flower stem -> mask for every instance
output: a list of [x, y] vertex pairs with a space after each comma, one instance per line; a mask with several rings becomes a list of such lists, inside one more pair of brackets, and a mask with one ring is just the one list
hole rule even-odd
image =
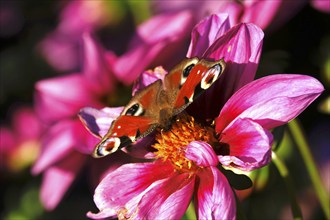
[[287, 168], [283, 161], [277, 156], [275, 152], [272, 152], [272, 160], [277, 168], [280, 174], [284, 180], [286, 185], [287, 189], [290, 199], [291, 205], [291, 209], [295, 220], [302, 220], [302, 213], [300, 208], [297, 202], [295, 195], [293, 183], [292, 179], [290, 176]]
[[310, 148], [306, 139], [304, 135], [301, 127], [298, 121], [295, 119], [288, 124], [289, 129], [298, 148], [306, 165], [307, 169], [316, 193], [326, 217], [326, 219], [330, 219], [330, 208], [329, 199], [327, 195], [327, 193], [323, 185], [317, 168], [311, 153]]

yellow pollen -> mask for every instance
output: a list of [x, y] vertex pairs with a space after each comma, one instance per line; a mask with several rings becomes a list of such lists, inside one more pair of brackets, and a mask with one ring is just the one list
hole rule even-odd
[[182, 114], [178, 116], [175, 121], [174, 121], [170, 130], [166, 131], [162, 129], [157, 133], [156, 138], [156, 143], [152, 146], [157, 150], [155, 153], [158, 159], [162, 159], [165, 161], [170, 161], [174, 166], [177, 171], [184, 172], [193, 172], [199, 167], [192, 161], [191, 161], [185, 157], [185, 153], [186, 147], [190, 142], [195, 141], [203, 141], [213, 145], [217, 140], [215, 137], [215, 133], [214, 129], [208, 126], [204, 126], [199, 123], [195, 121], [193, 117], [186, 114]]

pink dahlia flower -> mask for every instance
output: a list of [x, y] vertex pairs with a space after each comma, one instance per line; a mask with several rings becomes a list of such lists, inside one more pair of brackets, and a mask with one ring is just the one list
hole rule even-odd
[[[270, 162], [272, 138], [270, 129], [288, 122], [299, 114], [314, 100], [318, 97], [323, 90], [323, 86], [315, 79], [309, 76], [289, 74], [280, 74], [266, 77], [250, 82], [254, 76], [260, 55], [263, 34], [261, 30], [252, 24], [242, 24], [229, 28], [228, 18], [222, 15], [218, 16], [214, 15], [206, 19], [195, 27], [188, 56], [198, 56], [206, 59], [215, 60], [224, 58], [227, 63], [228, 68], [215, 85], [211, 88], [199, 99], [187, 109], [187, 113], [179, 115], [169, 131], [156, 132], [155, 136], [150, 135], [138, 142], [132, 151], [138, 150], [143, 142], [146, 157], [155, 159], [151, 162], [126, 164], [110, 173], [104, 178], [96, 189], [94, 196], [94, 200], [100, 212], [96, 214], [88, 213], [88, 217], [95, 218], [116, 217], [121, 218], [144, 219], [152, 219], [156, 218], [171, 219], [182, 217], [191, 199], [194, 198], [195, 207], [198, 219], [235, 219], [236, 212], [235, 199], [231, 188], [226, 178], [218, 169], [218, 165], [228, 168], [233, 168], [248, 171], [259, 168]], [[90, 108], [84, 108], [80, 114], [84, 123], [93, 133], [103, 136], [112, 122], [119, 114], [118, 109], [106, 108], [100, 111]], [[223, 87], [229, 91], [222, 93], [215, 93], [221, 91], [218, 87]], [[145, 76], [148, 81], [145, 85], [153, 81], [152, 77]], [[210, 119], [216, 123], [210, 124]], [[204, 114], [195, 114], [200, 112]]]

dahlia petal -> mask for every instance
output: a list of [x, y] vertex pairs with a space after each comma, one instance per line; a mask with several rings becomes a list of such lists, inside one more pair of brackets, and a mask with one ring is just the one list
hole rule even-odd
[[180, 219], [184, 214], [188, 206], [192, 196], [194, 189], [194, 177], [189, 177], [189, 173], [183, 173], [185, 174], [175, 175], [167, 179], [161, 183], [156, 186], [152, 188], [142, 197], [140, 202], [138, 205], [138, 211], [137, 216], [132, 218], [139, 219]]
[[220, 142], [229, 146], [229, 155], [222, 155], [218, 156], [220, 163], [225, 166], [237, 168], [245, 171], [249, 171], [266, 165], [270, 162], [271, 158], [271, 152], [272, 136], [270, 132], [262, 128], [259, 124], [255, 122], [250, 119], [244, 118], [245, 119], [238, 118], [223, 131], [220, 138]]
[[115, 72], [117, 77], [125, 83], [128, 84], [134, 81], [140, 73], [141, 73], [152, 64], [155, 66], [160, 64], [171, 57], [173, 60], [173, 56], [177, 54], [177, 44], [182, 44], [190, 30], [192, 25], [192, 15], [186, 11], [182, 12], [176, 13], [169, 13], [156, 16], [139, 26], [136, 35], [132, 41], [131, 46], [129, 51], [118, 59], [114, 67]]
[[[68, 71], [72, 71], [77, 68], [79, 64], [78, 47], [76, 40], [71, 38], [73, 37], [63, 36], [60, 32], [55, 31], [47, 35], [41, 42], [37, 47], [41, 54], [54, 69], [61, 72]], [[63, 55], [65, 55], [65, 59], [63, 59]]]
[[[275, 15], [277, 14], [278, 10], [282, 3], [282, 1], [246, 1], [245, 4], [245, 8], [244, 13], [241, 18], [241, 22], [248, 22], [253, 23], [260, 27], [260, 28], [265, 29], [273, 20]], [[278, 13], [279, 15], [282, 13]]]
[[216, 60], [223, 58], [227, 63], [225, 72], [222, 75], [219, 80], [217, 80], [211, 88], [204, 92], [204, 94], [189, 107], [188, 111], [195, 116], [200, 117], [201, 115], [205, 119], [215, 118], [219, 113], [222, 107], [231, 96], [241, 87], [254, 79], [261, 52], [263, 39], [264, 34], [260, 28], [252, 24], [241, 24], [232, 28], [212, 44], [204, 54], [203, 57]]
[[[243, 24], [245, 23], [234, 26], [224, 35], [212, 44], [208, 49], [203, 56], [208, 58], [212, 58], [216, 60], [223, 58], [229, 64], [226, 66], [227, 70], [228, 78], [225, 83], [226, 83], [226, 88], [233, 88], [233, 91], [230, 91], [229, 97], [234, 92], [247, 83], [253, 80], [255, 75], [261, 52], [263, 39], [264, 35], [262, 30], [258, 27], [252, 24]], [[229, 96], [225, 94], [226, 98]]]
[[75, 124], [71, 121], [62, 121], [56, 124], [47, 132], [45, 136], [42, 150], [40, 155], [32, 168], [32, 174], [36, 175], [43, 171], [50, 166], [54, 164], [69, 154], [74, 150], [74, 146], [76, 142], [74, 132]]
[[269, 129], [282, 124], [286, 123], [294, 118], [299, 114], [313, 101], [319, 96], [324, 89], [321, 83], [316, 79], [306, 75], [290, 74], [275, 74], [277, 75], [268, 76], [254, 81], [245, 86], [232, 96], [224, 106], [216, 121], [216, 131], [220, 133], [227, 125], [237, 117], [247, 117], [259, 122], [264, 127]]
[[108, 108], [104, 108], [100, 110], [94, 108], [88, 107], [86, 107], [81, 109], [78, 115], [80, 119], [86, 128], [93, 134], [98, 137], [103, 137], [108, 131], [111, 125], [112, 121], [116, 120], [118, 116], [119, 116], [123, 109], [123, 107]]
[[195, 206], [197, 214], [198, 219], [236, 219], [236, 204], [234, 195], [232, 190], [227, 180], [223, 174], [215, 167], [211, 167], [200, 170], [197, 175], [200, 181], [197, 190], [195, 197]]
[[185, 156], [186, 158], [195, 162], [198, 166], [202, 166], [206, 167], [211, 166], [216, 166], [218, 163], [218, 159], [213, 149], [208, 143], [200, 141], [193, 141], [187, 145]]
[[90, 34], [86, 32], [83, 35], [83, 44], [84, 52], [83, 50], [84, 62], [83, 71], [85, 76], [92, 82], [94, 82], [94, 89], [100, 93], [106, 93], [111, 92], [114, 88], [114, 77], [112, 72], [110, 68], [107, 64], [107, 60], [108, 56], [98, 43], [94, 40]]
[[14, 133], [14, 132], [6, 127], [2, 126], [0, 126], [0, 144], [1, 160], [0, 165], [5, 159], [3, 156], [15, 150], [15, 147], [17, 143], [15, 134]]
[[20, 136], [15, 139], [17, 142], [17, 138], [22, 139], [20, 140], [36, 139], [40, 137], [42, 130], [42, 126], [40, 121], [33, 109], [28, 107], [23, 107], [21, 108], [20, 108], [15, 112], [13, 116], [13, 120], [12, 125], [13, 123], [13, 128], [18, 135]]
[[94, 95], [90, 89], [90, 82], [78, 74], [73, 74], [71, 75], [65, 76], [49, 79], [39, 81], [36, 85], [36, 110], [38, 115], [44, 120], [48, 122], [55, 122], [60, 119], [67, 117], [71, 117], [76, 115], [79, 111], [79, 109], [85, 106], [90, 106], [97, 107], [100, 105], [95, 99]]
[[330, 6], [329, 1], [319, 0], [311, 0], [311, 5], [316, 9], [325, 13], [330, 13]]
[[74, 180], [77, 174], [81, 169], [85, 161], [86, 157], [81, 154], [77, 153], [71, 153], [63, 160], [55, 165], [48, 168], [44, 174], [41, 189], [41, 193], [40, 195], [42, 203], [47, 210], [52, 210], [56, 207], [63, 197]]
[[228, 14], [219, 14], [217, 15], [212, 15], [203, 20], [198, 24], [196, 25], [192, 31], [192, 33], [190, 45], [187, 53], [187, 57], [201, 57], [206, 50], [212, 43], [226, 32], [230, 27], [228, 16]]
[[75, 140], [74, 149], [84, 154], [91, 155], [93, 152], [95, 148], [95, 146], [99, 143], [100, 139], [99, 137], [92, 136], [90, 133], [79, 120], [73, 120], [74, 124], [74, 127], [73, 134], [75, 138]]
[[171, 165], [166, 164], [159, 162], [152, 163], [148, 163], [126, 164], [120, 167], [106, 176], [99, 184], [95, 191], [94, 197], [94, 201], [96, 205], [99, 209], [101, 213], [104, 213], [104, 215], [112, 216], [114, 212], [118, 213], [117, 212], [128, 207], [132, 208], [136, 207], [137, 204], [142, 195], [146, 192], [143, 192], [154, 183], [159, 180], [165, 179], [173, 174], [173, 169]]
[[132, 95], [133, 96], [139, 91], [159, 79], [162, 81], [167, 73], [162, 67], [156, 67], [153, 71], [151, 70], [144, 71], [133, 84]]

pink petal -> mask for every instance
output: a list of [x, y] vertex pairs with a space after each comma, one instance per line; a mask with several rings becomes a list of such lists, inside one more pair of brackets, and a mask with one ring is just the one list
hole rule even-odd
[[138, 205], [138, 211], [136, 219], [180, 219], [184, 214], [188, 206], [192, 196], [194, 189], [194, 182], [195, 178], [187, 173], [184, 173], [179, 175], [175, 175], [172, 177], [167, 179], [161, 183], [151, 189], [142, 197], [141, 201]]
[[230, 27], [228, 16], [227, 14], [220, 14], [218, 15], [212, 15], [203, 20], [198, 24], [196, 25], [192, 31], [192, 33], [190, 45], [187, 53], [187, 57], [196, 57], [194, 56], [200, 57], [202, 56], [209, 46], [211, 46], [213, 42], [225, 33]]
[[[126, 164], [109, 174], [102, 180], [97, 188], [96, 188], [94, 196], [94, 202], [101, 212], [95, 215], [107, 216], [112, 216], [116, 213], [124, 208], [131, 208], [129, 211], [136, 208], [138, 202], [145, 192], [143, 192], [155, 182], [167, 178], [173, 174], [173, 168], [171, 165], [160, 162], [156, 162], [152, 163], [146, 163]], [[89, 212], [88, 217], [94, 217], [94, 214], [90, 213]]]
[[95, 96], [91, 90], [91, 85], [89, 81], [78, 74], [73, 74], [71, 75], [43, 80], [38, 82], [36, 85], [36, 110], [39, 116], [44, 120], [48, 122], [54, 122], [65, 117], [70, 117], [75, 116], [79, 112], [80, 108], [87, 106], [92, 106], [96, 107], [100, 105], [98, 101]]
[[197, 214], [197, 219], [236, 219], [236, 204], [234, 195], [232, 190], [227, 180], [223, 174], [215, 167], [208, 167], [210, 168], [201, 169], [198, 175], [199, 183], [195, 197], [195, 206]]
[[[55, 32], [47, 35], [45, 39], [42, 40], [37, 49], [39, 50], [42, 55], [53, 68], [58, 71], [71, 71], [78, 67], [79, 63], [79, 59], [78, 46], [77, 39], [73, 39], [67, 36], [63, 36], [62, 34], [55, 31]], [[65, 54], [65, 59], [62, 58]]]
[[109, 108], [104, 108], [100, 110], [94, 108], [88, 107], [86, 107], [81, 109], [78, 115], [80, 119], [86, 128], [93, 134], [98, 137], [103, 137], [108, 131], [111, 125], [112, 121], [116, 120], [118, 116], [119, 116], [123, 109], [123, 107]]
[[76, 142], [75, 138], [76, 138], [74, 129], [76, 124], [71, 121], [62, 121], [51, 127], [51, 129], [47, 133], [44, 138], [43, 147], [40, 155], [32, 168], [32, 172], [34, 175], [38, 174], [50, 166], [54, 164], [62, 159], [68, 155], [71, 154], [74, 149], [74, 146]]
[[245, 119], [238, 118], [223, 131], [220, 137], [220, 143], [224, 145], [229, 148], [229, 153], [227, 156], [226, 154], [218, 156], [221, 164], [225, 166], [231, 167], [238, 168], [245, 171], [250, 171], [254, 169], [262, 167], [266, 165], [270, 162], [271, 158], [271, 154], [272, 134], [268, 131], [264, 129], [258, 124], [249, 119], [245, 118]]
[[83, 52], [84, 60], [83, 71], [85, 75], [89, 80], [95, 84], [94, 87], [95, 89], [100, 95], [111, 92], [114, 88], [114, 83], [115, 83], [113, 74], [111, 68], [108, 64], [107, 56], [105, 52], [97, 42], [93, 39], [89, 33], [84, 33], [83, 38]]
[[33, 109], [28, 107], [23, 107], [18, 109], [15, 113], [13, 117], [13, 125], [14, 129], [19, 137], [16, 137], [22, 140], [33, 139], [37, 139], [40, 137], [42, 130], [42, 126], [40, 121]]
[[273, 20], [275, 16], [275, 15], [280, 16], [281, 13], [277, 13], [279, 8], [282, 3], [282, 1], [254, 1], [250, 2], [246, 1], [243, 3], [245, 4], [245, 8], [244, 13], [241, 18], [241, 22], [248, 22], [253, 23], [260, 27], [260, 28], [265, 29]]
[[277, 74], [256, 80], [245, 86], [231, 97], [225, 105], [216, 121], [216, 131], [219, 133], [233, 120], [238, 117], [245, 117], [250, 118], [262, 125], [265, 128], [269, 129], [280, 125], [286, 123], [294, 118], [298, 115], [312, 102], [319, 96], [324, 89], [320, 82], [313, 78], [305, 75], [289, 74]]
[[86, 157], [80, 154], [76, 153], [72, 153], [70, 156], [53, 166], [48, 169], [44, 174], [41, 189], [41, 201], [44, 206], [47, 210], [52, 210], [56, 207], [63, 197], [74, 180], [77, 174], [81, 169], [83, 164], [85, 161]]
[[165, 76], [168, 73], [161, 67], [157, 67], [153, 70], [148, 70], [143, 72], [133, 84], [132, 95], [133, 96], [139, 91], [159, 79], [163, 80]]
[[311, 0], [311, 3], [314, 8], [318, 10], [326, 13], [330, 13], [330, 2], [326, 0]]
[[74, 145], [73, 144], [74, 149], [84, 154], [91, 155], [94, 150], [96, 145], [99, 143], [100, 139], [99, 137], [96, 137], [90, 134], [90, 133], [79, 120], [74, 120], [74, 128], [73, 133], [75, 141], [76, 141]]
[[16, 137], [13, 131], [7, 128], [8, 127], [1, 126], [0, 129], [0, 141], [1, 163], [7, 158], [4, 158], [7, 154], [12, 152], [15, 150], [15, 146], [17, 145]]
[[263, 37], [263, 33], [261, 29], [252, 24], [241, 24], [232, 28], [225, 34], [213, 43], [208, 49], [203, 56], [208, 59], [212, 59], [217, 60], [223, 58], [227, 63], [225, 71], [217, 82], [189, 107], [190, 113], [198, 117], [202, 116], [207, 119], [215, 118], [219, 113], [222, 107], [232, 94], [248, 82], [252, 81], [255, 75], [261, 52]]
[[182, 45], [187, 36], [190, 31], [192, 24], [192, 15], [187, 12], [179, 12], [181, 13], [163, 14], [156, 16], [139, 26], [137, 33], [133, 40], [129, 51], [118, 59], [114, 68], [117, 77], [127, 84], [133, 82], [137, 77], [140, 74], [150, 66], [155, 66], [166, 63], [163, 61], [172, 60], [178, 53], [177, 47]]
[[232, 28], [224, 35], [213, 43], [208, 49], [203, 56], [209, 58], [216, 60], [223, 58], [228, 63], [227, 68], [227, 72], [234, 74], [238, 71], [240, 77], [236, 78], [232, 76], [235, 80], [242, 80], [235, 86], [239, 88], [243, 85], [253, 80], [256, 71], [260, 56], [262, 47], [263, 39], [264, 35], [262, 30], [256, 26], [252, 24], [247, 24], [243, 23], [235, 26]]
[[208, 143], [200, 141], [193, 141], [187, 145], [185, 156], [188, 159], [193, 161], [199, 166], [207, 167], [210, 166], [216, 166], [218, 163], [218, 159], [212, 147]]

